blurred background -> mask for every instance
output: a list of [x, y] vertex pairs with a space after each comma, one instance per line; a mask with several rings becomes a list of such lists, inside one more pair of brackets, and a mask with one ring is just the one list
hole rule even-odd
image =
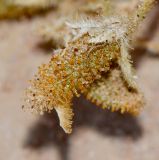
[[[28, 84], [28, 80], [32, 78], [37, 69], [40, 64], [45, 63], [49, 60], [54, 50], [64, 46], [63, 37], [66, 32], [63, 28], [64, 20], [76, 13], [87, 14], [90, 16], [97, 16], [102, 10], [102, 3], [97, 0], [63, 0], [57, 1], [31, 0], [23, 4], [22, 0], [14, 4], [6, 3], [2, 0], [0, 2], [0, 160], [82, 160], [139, 160], [158, 160], [159, 154], [159, 61], [159, 4], [153, 9], [139, 29], [136, 35], [136, 40], [132, 54], [139, 79], [139, 83], [145, 96], [146, 102], [144, 109], [139, 116], [135, 117], [128, 115], [123, 115], [104, 110], [92, 104], [83, 97], [74, 100], [74, 106], [75, 114], [73, 126], [74, 126], [73, 133], [68, 135], [60, 128], [58, 119], [55, 112], [41, 116], [34, 115], [22, 109], [24, 90]], [[137, 5], [138, 0], [112, 0], [113, 4], [118, 14], [130, 14]]]

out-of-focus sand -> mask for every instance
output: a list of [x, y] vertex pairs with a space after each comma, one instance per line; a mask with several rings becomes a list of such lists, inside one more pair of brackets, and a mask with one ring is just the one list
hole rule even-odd
[[69, 135], [65, 135], [61, 128], [58, 126], [58, 122], [56, 114], [50, 115], [46, 115], [42, 117], [33, 115], [27, 112], [24, 112], [21, 108], [24, 88], [27, 86], [27, 80], [31, 78], [37, 69], [37, 66], [47, 61], [51, 55], [41, 48], [39, 46], [40, 41], [38, 35], [35, 34], [35, 27], [39, 22], [43, 22], [51, 16], [49, 15], [46, 17], [36, 17], [29, 20], [11, 21], [6, 21], [0, 22], [0, 160], [83, 160], [127, 160], [158, 160], [159, 154], [159, 81], [159, 57], [152, 57], [140, 52], [138, 53], [142, 55], [138, 62], [137, 71], [142, 89], [144, 91], [147, 102], [143, 111], [138, 117], [132, 117], [128, 115], [120, 115], [120, 114], [102, 110], [86, 101], [83, 97], [74, 101], [74, 107], [76, 111], [73, 134]]

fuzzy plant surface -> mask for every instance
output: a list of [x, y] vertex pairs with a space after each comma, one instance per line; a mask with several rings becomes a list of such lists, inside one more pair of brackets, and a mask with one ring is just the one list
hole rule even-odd
[[119, 67], [114, 68], [114, 66], [108, 73], [103, 75], [101, 79], [94, 82], [87, 92], [86, 94], [86, 98], [97, 105], [97, 106], [101, 106], [104, 110], [105, 108], [109, 109], [114, 112], [120, 110], [122, 114], [123, 113], [127, 112], [134, 115], [138, 114], [144, 104], [144, 97], [142, 93], [139, 89], [137, 90], [133, 90], [128, 87], [124, 80], [122, 76], [122, 73]]
[[[136, 80], [136, 76], [133, 71], [130, 59], [129, 50], [131, 45], [130, 41], [133, 34], [137, 28], [140, 22], [146, 15], [153, 5], [154, 0], [144, 0], [139, 6], [135, 13], [129, 17], [115, 16], [115, 15], [107, 17], [99, 17], [95, 19], [84, 20], [80, 22], [66, 24], [73, 30], [74, 38], [66, 44], [66, 48], [56, 51], [56, 52], [48, 63], [40, 66], [34, 79], [30, 81], [30, 85], [26, 90], [25, 107], [29, 108], [34, 112], [43, 114], [45, 112], [50, 112], [55, 109], [59, 117], [60, 125], [66, 133], [72, 133], [72, 128], [73, 111], [72, 108], [72, 100], [74, 96], [79, 96], [82, 94], [86, 95], [91, 101], [96, 102], [104, 108], [110, 108], [111, 106], [112, 111], [121, 110], [122, 114], [124, 112], [137, 113], [140, 109], [142, 105], [142, 96], [140, 95]], [[120, 67], [119, 71], [113, 71], [112, 66], [116, 64]], [[103, 79], [103, 75], [108, 72], [112, 73], [109, 78]], [[126, 85], [125, 86], [119, 76], [122, 76]], [[100, 92], [101, 88], [101, 84], [104, 87], [102, 92]], [[117, 79], [119, 83], [117, 83], [112, 79]], [[123, 91], [123, 95], [119, 93]]]
[[31, 15], [39, 11], [42, 11], [47, 9], [55, 5], [55, 0], [0, 0], [0, 19], [11, 18], [15, 18], [19, 17], [24, 14]]

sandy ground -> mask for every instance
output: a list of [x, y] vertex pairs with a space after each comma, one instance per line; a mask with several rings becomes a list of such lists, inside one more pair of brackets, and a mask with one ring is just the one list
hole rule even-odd
[[21, 108], [24, 88], [27, 86], [27, 80], [31, 78], [36, 70], [38, 65], [47, 61], [51, 56], [43, 45], [39, 45], [41, 41], [35, 31], [36, 26], [41, 22], [45, 21], [49, 16], [46, 17], [35, 17], [29, 20], [11, 21], [6, 21], [0, 22], [0, 160], [82, 160], [135, 160], [158, 160], [159, 154], [159, 100], [159, 57], [153, 57], [146, 54], [142, 54], [137, 66], [137, 70], [142, 90], [144, 91], [147, 102], [143, 111], [138, 117], [133, 117], [129, 115], [122, 115], [103, 110], [91, 104], [82, 97], [74, 100], [74, 107], [76, 111], [75, 115], [74, 129], [72, 135], [66, 135], [58, 125], [57, 115], [55, 113], [41, 117], [33, 115], [27, 112], [24, 112]]

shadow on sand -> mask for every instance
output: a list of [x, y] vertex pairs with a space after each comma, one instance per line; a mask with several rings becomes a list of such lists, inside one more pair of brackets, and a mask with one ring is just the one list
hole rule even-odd
[[63, 130], [59, 127], [59, 122], [56, 113], [54, 112], [51, 114], [46, 114], [39, 119], [29, 130], [27, 138], [25, 139], [24, 146], [35, 150], [39, 149], [41, 147], [48, 145], [52, 145], [58, 148], [61, 156], [61, 160], [68, 160], [69, 148], [69, 139], [72, 135], [76, 133], [77, 129], [82, 127], [86, 127], [94, 129], [101, 134], [105, 136], [109, 136], [119, 138], [121, 137], [126, 138], [130, 138], [134, 141], [138, 140], [142, 135], [142, 128], [139, 123], [136, 117], [134, 117], [130, 115], [122, 115], [119, 113], [113, 113], [107, 110], [103, 110], [84, 99], [84, 97], [80, 97], [82, 98], [76, 99], [74, 101], [74, 109], [75, 113], [74, 120], [74, 124], [73, 133], [70, 135], [65, 134]]

